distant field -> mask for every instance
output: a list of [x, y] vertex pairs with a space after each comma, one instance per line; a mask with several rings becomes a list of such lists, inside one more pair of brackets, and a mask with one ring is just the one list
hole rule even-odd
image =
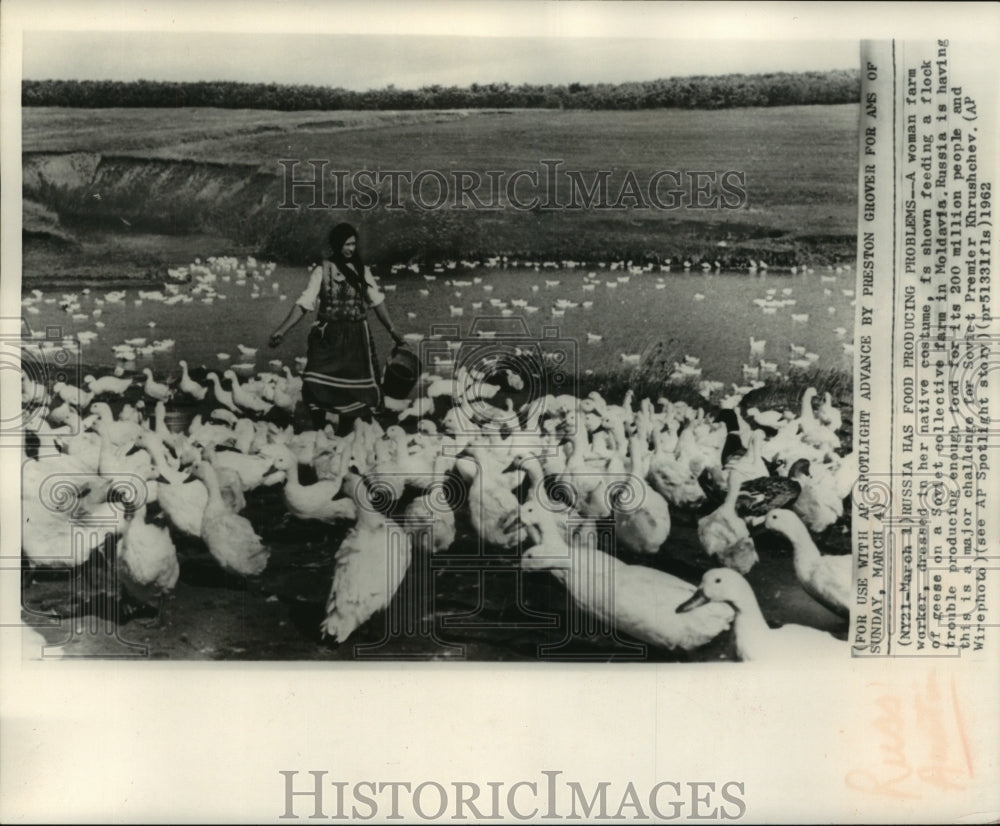
[[[456, 212], [451, 210], [392, 212], [381, 209], [332, 214], [373, 228], [389, 256], [481, 254], [495, 252], [572, 256], [709, 255], [719, 240], [775, 263], [852, 258], [856, 219], [857, 104], [701, 111], [649, 110], [630, 112], [515, 110], [420, 112], [292, 112], [196, 109], [23, 109], [23, 153], [94, 153], [103, 156], [102, 202], [76, 198], [71, 184], [33, 196], [65, 219], [118, 225], [119, 218], [150, 232], [219, 234], [287, 261], [323, 235], [332, 213], [323, 210], [279, 215], [281, 159], [328, 159], [332, 170], [478, 170], [541, 170], [540, 161], [558, 159], [568, 171], [612, 170], [612, 193], [629, 170], [644, 184], [658, 170], [744, 171], [749, 203], [742, 210], [625, 210]], [[195, 164], [191, 176], [164, 173], [163, 165], [178, 161]]]
[[381, 127], [409, 123], [432, 123], [443, 118], [452, 119], [466, 116], [462, 111], [371, 112], [361, 111], [280, 112], [276, 111], [199, 108], [161, 109], [87, 109], [40, 107], [22, 108], [22, 152], [87, 152], [112, 153], [157, 150], [157, 155], [174, 150], [177, 154], [171, 157], [231, 161], [223, 152], [215, 153], [194, 148], [225, 138], [265, 133], [293, 132], [300, 129], [336, 130]]

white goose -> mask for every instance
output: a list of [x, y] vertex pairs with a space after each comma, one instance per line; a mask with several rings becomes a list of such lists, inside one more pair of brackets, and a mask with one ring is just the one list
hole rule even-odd
[[404, 526], [410, 535], [415, 551], [418, 540], [423, 543], [428, 535], [431, 540], [429, 551], [433, 553], [445, 551], [453, 544], [456, 535], [455, 514], [453, 510], [437, 501], [434, 492], [425, 492], [410, 503], [404, 511]]
[[210, 449], [212, 463], [218, 471], [228, 470], [236, 473], [241, 481], [243, 490], [248, 491], [253, 490], [263, 485], [270, 485], [281, 481], [281, 473], [274, 467], [271, 459], [264, 455], [248, 455], [234, 449], [214, 447]]
[[143, 389], [146, 395], [158, 401], [166, 401], [172, 396], [172, 390], [168, 385], [158, 382], [154, 379], [153, 373], [151, 369], [147, 367], [142, 371], [146, 376], [146, 380], [143, 385]]
[[358, 521], [345, 537], [335, 555], [333, 578], [326, 605], [326, 615], [320, 626], [321, 637], [333, 637], [335, 642], [342, 643], [377, 612], [386, 608], [398, 589], [409, 567], [411, 559], [411, 539], [405, 532], [391, 538], [386, 517], [373, 507], [363, 478], [351, 473], [345, 480], [345, 486], [356, 506]]
[[857, 596], [853, 585], [853, 560], [851, 555], [821, 555], [807, 528], [793, 512], [781, 508], [769, 512], [765, 520], [766, 526], [784, 535], [791, 541], [794, 551], [794, 565], [797, 578], [805, 591], [830, 610], [845, 618], [849, 618], [851, 605]]
[[767, 661], [801, 667], [802, 662], [818, 658], [835, 657], [848, 658], [849, 652], [847, 645], [826, 633], [810, 627], [792, 624], [773, 629], [768, 626], [751, 587], [741, 574], [727, 568], [716, 568], [705, 573], [700, 586], [693, 596], [676, 609], [680, 613], [691, 611], [708, 603], [726, 603], [736, 611], [734, 626], [737, 653], [742, 661]]
[[156, 604], [158, 609], [157, 623], [162, 621], [164, 599], [173, 591], [179, 579], [180, 568], [174, 544], [167, 529], [146, 522], [146, 504], [135, 510], [125, 529], [118, 551], [118, 571], [120, 580], [125, 589], [134, 599], [147, 604]]
[[806, 444], [821, 450], [832, 450], [840, 447], [840, 439], [832, 430], [825, 426], [816, 418], [812, 406], [812, 401], [818, 391], [813, 387], [809, 387], [803, 392], [799, 422], [801, 437]]
[[209, 497], [207, 488], [203, 482], [190, 476], [185, 472], [173, 469], [166, 461], [162, 445], [158, 444], [154, 436], [145, 435], [142, 442], [153, 458], [154, 465], [159, 475], [157, 479], [157, 501], [174, 527], [184, 534], [197, 538], [201, 537], [204, 516]]
[[344, 520], [355, 520], [358, 514], [352, 498], [340, 496], [342, 484], [338, 481], [322, 479], [309, 485], [302, 485], [299, 479], [298, 462], [293, 452], [284, 445], [274, 444], [263, 449], [271, 459], [273, 467], [285, 473], [286, 481], [283, 490], [283, 498], [286, 506], [291, 515], [302, 520], [312, 519], [328, 523], [333, 523]]
[[843, 497], [840, 493], [835, 477], [821, 465], [813, 465], [806, 459], [800, 459], [793, 464], [787, 475], [801, 486], [801, 490], [791, 508], [812, 532], [820, 533], [835, 523], [843, 514]]
[[184, 393], [199, 401], [203, 400], [207, 394], [208, 389], [191, 379], [188, 370], [188, 364], [184, 359], [178, 362], [182, 372], [178, 387]]
[[650, 487], [645, 481], [650, 471], [650, 453], [648, 449], [648, 422], [645, 416], [640, 416], [637, 431], [630, 441], [629, 449], [631, 462], [630, 475], [626, 480], [627, 493], [637, 501], [625, 501], [625, 494], [619, 498], [614, 514], [617, 540], [625, 547], [636, 553], [655, 554], [667, 540], [672, 525], [668, 502], [660, 493]]
[[730, 474], [729, 485], [726, 500], [719, 508], [698, 521], [698, 537], [707, 554], [742, 573], [748, 572], [759, 559], [745, 522], [737, 515], [735, 506], [741, 486]]
[[696, 589], [685, 581], [664, 572], [641, 565], [629, 565], [587, 543], [574, 542], [570, 549], [551, 512], [532, 502], [521, 507], [520, 519], [528, 526], [528, 534], [533, 543], [523, 554], [521, 565], [526, 570], [548, 569], [565, 587], [576, 603], [614, 628], [661, 648], [691, 650], [709, 642], [730, 627], [735, 615], [729, 606], [717, 604], [683, 614], [676, 610], [694, 595]]
[[[52, 491], [51, 505], [43, 493], [45, 480], [53, 475], [53, 469], [58, 466], [64, 472], [78, 464], [69, 457], [56, 457], [57, 461], [26, 460], [23, 465], [21, 504], [22, 508], [21, 541], [22, 552], [32, 566], [52, 568], [72, 568], [88, 561], [94, 550], [103, 545], [107, 539], [117, 534], [118, 512], [104, 502], [106, 487], [91, 491], [82, 480], [74, 485], [75, 490], [67, 496]], [[85, 518], [90, 514], [105, 514], [112, 518], [100, 520], [96, 528], [85, 528]]]
[[469, 496], [469, 509], [472, 526], [485, 543], [507, 549], [516, 548], [524, 536], [523, 526], [512, 525], [510, 517], [518, 511], [518, 500], [506, 485], [498, 483], [487, 471], [492, 466], [479, 454], [475, 459], [464, 455], [455, 460], [455, 468], [470, 485]]
[[91, 375], [84, 377], [84, 382], [92, 395], [97, 396], [106, 394], [118, 396], [122, 395], [132, 384], [131, 378], [118, 377], [111, 375], [102, 377], [98, 379]]
[[213, 393], [216, 401], [224, 407], [235, 413], [239, 413], [240, 409], [233, 401], [232, 393], [224, 389], [221, 385], [218, 375], [214, 371], [207, 374], [206, 379], [212, 384]]
[[830, 393], [826, 392], [823, 400], [816, 412], [816, 416], [819, 421], [836, 433], [841, 430], [843, 424], [841, 411], [832, 404], [832, 397]]
[[97, 416], [90, 425], [96, 429], [98, 423], [103, 424], [108, 437], [114, 445], [128, 445], [134, 442], [142, 431], [142, 427], [135, 422], [117, 421], [108, 406], [105, 402], [94, 402], [90, 407], [90, 411]]
[[671, 456], [659, 454], [655, 456], [651, 461], [647, 479], [651, 486], [671, 504], [680, 507], [695, 507], [704, 500], [705, 494], [691, 470], [689, 465], [678, 460]]
[[53, 393], [57, 395], [69, 404], [73, 405], [82, 410], [89, 406], [93, 398], [92, 393], [69, 384], [63, 381], [58, 381], [52, 386]]
[[243, 576], [259, 575], [266, 568], [270, 553], [247, 519], [231, 511], [223, 499], [216, 469], [207, 461], [201, 461], [194, 466], [195, 476], [204, 482], [208, 492], [208, 501], [204, 514], [201, 537], [212, 555], [224, 570]]
[[231, 381], [231, 397], [233, 402], [242, 409], [257, 413], [267, 413], [273, 406], [273, 404], [265, 401], [255, 394], [251, 392], [244, 386], [240, 385], [237, 375], [234, 370], [226, 370], [223, 376]]

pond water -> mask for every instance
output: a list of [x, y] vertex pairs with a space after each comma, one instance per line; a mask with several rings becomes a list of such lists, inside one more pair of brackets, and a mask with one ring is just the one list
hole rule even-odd
[[[505, 329], [521, 320], [529, 338], [546, 336], [572, 351], [579, 372], [625, 369], [652, 344], [664, 341], [668, 360], [683, 362], [685, 354], [699, 359], [703, 378], [731, 383], [744, 381], [742, 366], [763, 359], [786, 373], [803, 354], [792, 352], [791, 344], [812, 354], [817, 367], [851, 370], [852, 357], [847, 350], [853, 325], [853, 270], [791, 274], [661, 271], [628, 274], [619, 269], [460, 268], [435, 274], [433, 282], [412, 271], [376, 273], [386, 290], [387, 305], [397, 327], [408, 334], [429, 337], [444, 324], [465, 338], [473, 327], [489, 329], [503, 313]], [[306, 268], [277, 267], [254, 277], [217, 276], [208, 292], [197, 288], [197, 282], [170, 284], [175, 304], [148, 297], [149, 289], [104, 290], [92, 284], [88, 292], [40, 291], [25, 294], [25, 319], [38, 336], [75, 336], [83, 332], [82, 360], [88, 367], [112, 367], [117, 363], [113, 347], [129, 339], [174, 340], [173, 347], [137, 356], [126, 368], [152, 367], [158, 379], [178, 376], [177, 360], [211, 370], [252, 363], [262, 371], [275, 357], [290, 365], [304, 352], [309, 319], [302, 321], [277, 349], [268, 349], [267, 341], [309, 279]], [[372, 317], [378, 350], [384, 357], [391, 347], [387, 334]], [[762, 354], [750, 354], [750, 337], [767, 341]], [[258, 349], [252, 357], [241, 354], [238, 345]], [[560, 308], [559, 301], [579, 305]]]

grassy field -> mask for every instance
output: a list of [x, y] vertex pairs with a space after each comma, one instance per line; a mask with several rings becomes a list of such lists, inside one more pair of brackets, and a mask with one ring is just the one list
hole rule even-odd
[[22, 152], [88, 152], [109, 153], [136, 152], [180, 159], [229, 160], [225, 154], [211, 152], [212, 143], [222, 139], [268, 133], [292, 133], [301, 129], [319, 129], [330, 131], [373, 128], [411, 123], [429, 123], [465, 117], [465, 111], [372, 112], [368, 111], [327, 112], [323, 111], [301, 112], [202, 108], [86, 109], [43, 107], [22, 108]]
[[[726, 240], [729, 265], [754, 257], [785, 265], [852, 258], [856, 219], [856, 104], [713, 111], [582, 112], [578, 111], [320, 112], [290, 113], [238, 110], [106, 110], [24, 109], [23, 146], [27, 164], [52, 163], [51, 159], [31, 160], [30, 153], [89, 153], [101, 156], [93, 181], [70, 177], [30, 191], [26, 174], [26, 195], [58, 213], [64, 223], [124, 227], [171, 234], [214, 234], [281, 260], [311, 259], [322, 252], [322, 239], [331, 220], [350, 220], [365, 228], [368, 254], [376, 261], [405, 260], [494, 254], [598, 259], [719, 255], [717, 243]], [[540, 160], [555, 159], [589, 179], [597, 170], [612, 170], [611, 193], [616, 193], [627, 171], [643, 185], [658, 170], [736, 170], [746, 173], [747, 204], [741, 209], [499, 210], [340, 210], [282, 210], [282, 159], [328, 159], [331, 169], [487, 171], [541, 170]]]

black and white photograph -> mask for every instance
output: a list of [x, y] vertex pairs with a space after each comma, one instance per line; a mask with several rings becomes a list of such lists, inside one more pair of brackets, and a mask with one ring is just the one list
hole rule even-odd
[[[73, 704], [75, 672], [98, 716], [67, 733], [75, 749], [106, 741], [116, 783], [135, 771], [136, 800], [119, 787], [75, 812], [25, 793], [22, 766], [10, 821], [360, 819], [880, 820], [951, 819], [990, 822], [996, 807], [995, 708], [977, 703], [995, 688], [986, 593], [996, 573], [989, 442], [990, 294], [994, 100], [958, 80], [958, 47], [926, 35], [927, 60], [890, 42], [892, 14], [881, 13], [877, 43], [862, 25], [824, 28], [837, 3], [796, 24], [799, 6], [648, 3], [152, 3], [146, 9], [54, 3], [45, 17], [16, 2], [4, 8], [3, 448], [4, 659], [54, 702]], [[212, 752], [255, 751], [224, 796]], [[865, 725], [794, 746], [854, 709]], [[708, 740], [666, 759], [674, 729], [689, 739], [702, 726]], [[165, 784], [187, 783], [184, 807], [171, 809]], [[876, 686], [898, 664], [900, 696]], [[812, 795], [808, 784], [829, 773], [839, 783]], [[962, 32], [974, 30], [975, 12], [959, 3]], [[621, 741], [645, 729], [650, 739], [635, 752]], [[408, 750], [402, 720], [431, 760]], [[948, 429], [944, 407], [973, 412]], [[106, 703], [121, 715], [102, 740]], [[521, 734], [500, 733], [509, 707]]]
[[[852, 397], [859, 43], [728, 42], [730, 73], [696, 40], [657, 49], [656, 41], [501, 38], [452, 45], [432, 36], [107, 33], [25, 33], [22, 96], [22, 291], [28, 368], [23, 373], [26, 431], [22, 490], [23, 610], [64, 653], [192, 659], [704, 660], [845, 656], [851, 584]], [[49, 617], [80, 619], [80, 634], [46, 623]]]

